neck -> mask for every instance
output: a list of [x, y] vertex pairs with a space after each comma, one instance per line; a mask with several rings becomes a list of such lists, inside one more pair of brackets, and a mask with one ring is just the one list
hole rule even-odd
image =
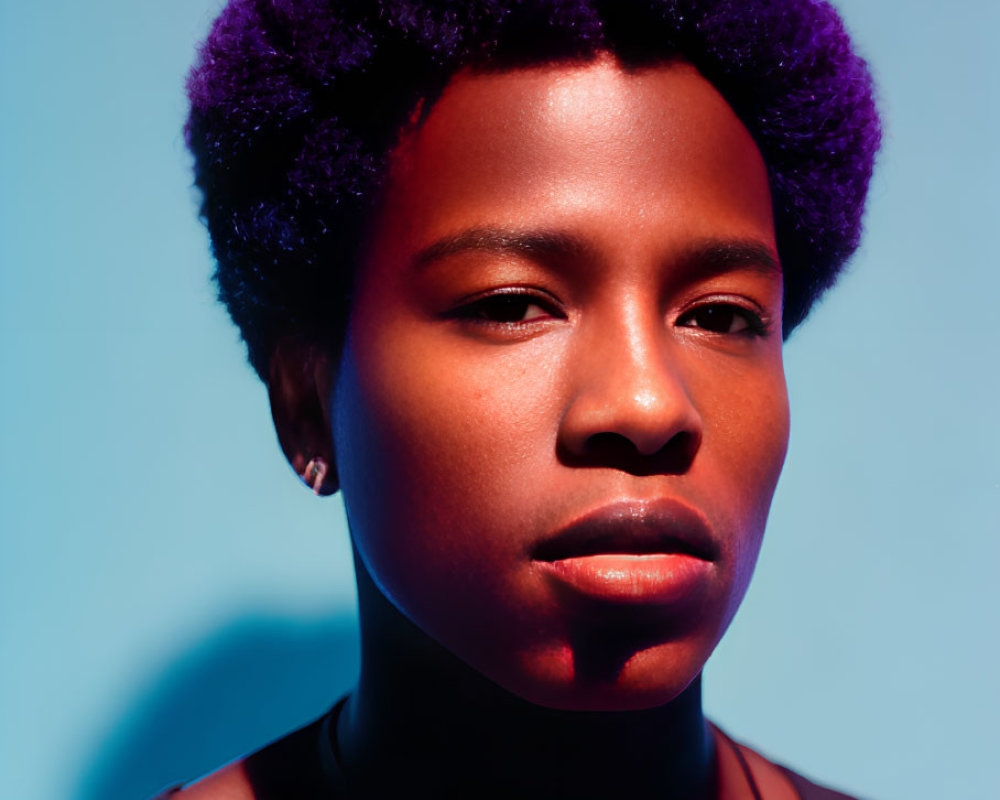
[[616, 796], [636, 792], [672, 800], [699, 800], [715, 796], [712, 742], [702, 713], [699, 678], [669, 704], [639, 711], [579, 712], [548, 709], [526, 702], [481, 676], [421, 631], [383, 596], [357, 561], [362, 637], [362, 675], [338, 722], [337, 737], [348, 782], [371, 796], [394, 796], [394, 792], [432, 796], [514, 796], [524, 798], [562, 796]]

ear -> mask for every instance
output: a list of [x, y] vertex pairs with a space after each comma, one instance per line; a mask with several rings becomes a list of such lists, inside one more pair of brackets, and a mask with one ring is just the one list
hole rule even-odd
[[330, 419], [330, 398], [333, 387], [334, 371], [333, 357], [296, 337], [287, 337], [278, 341], [271, 354], [268, 387], [272, 415], [281, 448], [295, 472], [319, 494], [327, 495], [335, 493], [339, 487], [334, 460], [334, 451]]

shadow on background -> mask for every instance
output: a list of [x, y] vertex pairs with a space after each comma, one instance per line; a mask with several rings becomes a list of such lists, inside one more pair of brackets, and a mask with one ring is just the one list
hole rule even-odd
[[253, 617], [234, 622], [183, 656], [160, 677], [99, 747], [77, 794], [77, 800], [144, 800], [169, 784], [189, 781], [322, 715], [356, 682], [360, 661], [357, 623], [353, 615], [309, 623], [288, 619]]

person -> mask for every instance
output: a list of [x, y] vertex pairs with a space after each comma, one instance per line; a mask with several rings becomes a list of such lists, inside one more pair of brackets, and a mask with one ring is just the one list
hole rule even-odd
[[187, 131], [215, 256], [220, 297], [241, 329], [254, 368], [267, 385], [280, 445], [293, 468], [317, 495], [342, 491], [355, 555], [363, 660], [358, 685], [321, 719], [173, 794], [178, 798], [643, 797], [744, 800], [842, 797], [736, 743], [703, 717], [700, 674], [748, 588], [786, 448], [789, 422], [781, 346], [855, 249], [879, 133], [871, 80], [832, 7], [818, 0], [618, 0], [477, 0], [470, 2], [231, 0], [217, 19], [188, 82], [191, 110]]

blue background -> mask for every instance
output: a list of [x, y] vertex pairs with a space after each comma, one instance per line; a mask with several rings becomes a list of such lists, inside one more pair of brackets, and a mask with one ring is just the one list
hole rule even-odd
[[[316, 500], [296, 481], [277, 448], [263, 388], [245, 364], [237, 334], [214, 302], [206, 235], [199, 224], [182, 138], [183, 78], [219, 4], [202, 0], [3, 1], [0, 15], [0, 793], [23, 800], [140, 800], [166, 782], [192, 777], [319, 714], [350, 684], [358, 661], [352, 576], [339, 499]], [[888, 135], [871, 194], [867, 240], [844, 280], [789, 343], [786, 358], [793, 409], [792, 443], [756, 579], [730, 632], [707, 668], [706, 707], [731, 733], [815, 777], [882, 800], [1000, 797], [997, 682], [1000, 539], [1000, 324], [996, 232], [1000, 218], [1000, 70], [992, 53], [1000, 6], [991, 0], [957, 2], [844, 0], [839, 4], [879, 82]]]

